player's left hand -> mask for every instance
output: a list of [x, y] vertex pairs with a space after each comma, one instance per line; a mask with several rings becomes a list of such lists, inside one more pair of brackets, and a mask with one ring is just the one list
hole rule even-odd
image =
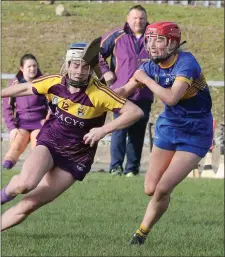
[[134, 79], [143, 84], [146, 84], [146, 79], [147, 81], [149, 80], [149, 76], [142, 70], [138, 70], [134, 73], [133, 77]]
[[89, 133], [85, 134], [83, 138], [85, 144], [90, 144], [91, 148], [92, 147], [97, 143], [98, 143], [99, 140], [106, 136], [107, 133], [105, 132], [104, 128], [100, 127], [98, 128], [94, 128], [89, 131]]

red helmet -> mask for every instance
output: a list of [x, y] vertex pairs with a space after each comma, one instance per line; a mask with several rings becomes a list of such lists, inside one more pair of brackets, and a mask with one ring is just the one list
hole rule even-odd
[[169, 42], [169, 40], [173, 41], [175, 40], [179, 45], [181, 38], [181, 31], [177, 24], [173, 22], [170, 22], [165, 21], [161, 22], [156, 22], [151, 24], [147, 26], [145, 33], [145, 37], [154, 36], [162, 36], [166, 37], [167, 41], [167, 46]]

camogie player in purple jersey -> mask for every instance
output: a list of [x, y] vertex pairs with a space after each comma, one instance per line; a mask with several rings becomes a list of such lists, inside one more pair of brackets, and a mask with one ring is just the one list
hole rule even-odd
[[[70, 59], [67, 59], [66, 68], [66, 75], [55, 75], [43, 76], [31, 82], [22, 84], [2, 90], [2, 97], [16, 97], [35, 94], [41, 96], [45, 95], [50, 103], [52, 113], [50, 117], [44, 124], [37, 138], [37, 145], [25, 161], [19, 175], [14, 175], [6, 187], [1, 190], [1, 203], [3, 204], [11, 200], [19, 194], [25, 194], [21, 201], [14, 206], [3, 213], [1, 231], [5, 230], [22, 222], [31, 213], [56, 198], [77, 181], [82, 181], [91, 168], [94, 158], [98, 141], [113, 131], [127, 127], [134, 123], [143, 116], [142, 110], [137, 106], [118, 95], [106, 86], [98, 81], [93, 75], [92, 67], [82, 59], [84, 53], [87, 45], [83, 43], [73, 44], [73, 50]], [[104, 125], [107, 110], [116, 113], [121, 113], [118, 118]]]
[[132, 244], [143, 244], [150, 230], [166, 211], [169, 205], [170, 196], [175, 187], [196, 167], [199, 162], [207, 153], [212, 143], [213, 133], [213, 120], [211, 111], [212, 103], [209, 89], [199, 64], [195, 58], [191, 53], [180, 50], [181, 31], [177, 24], [172, 22], [156, 22], [147, 26], [145, 33], [145, 37], [146, 47], [149, 54], [150, 60], [140, 66], [131, 79], [124, 87], [115, 91], [125, 97], [129, 96], [135, 89], [141, 86], [146, 85], [155, 95], [161, 99], [165, 106], [164, 110], [159, 116], [156, 122], [153, 147], [149, 164], [145, 179], [145, 193], [152, 197], [149, 203], [140, 227], [136, 232], [130, 242]]

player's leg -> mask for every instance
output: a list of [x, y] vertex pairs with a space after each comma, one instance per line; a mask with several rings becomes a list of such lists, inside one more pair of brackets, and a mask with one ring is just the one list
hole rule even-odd
[[[154, 194], [156, 187], [162, 176], [170, 164], [171, 161], [174, 155], [175, 151], [170, 150], [172, 151], [162, 149], [154, 145], [153, 146], [152, 151], [150, 157], [148, 168], [146, 173], [144, 185], [146, 195], [152, 196]], [[150, 230], [146, 225], [142, 222], [139, 229], [137, 230], [132, 239], [129, 244], [143, 244]]]
[[1, 205], [9, 201], [19, 194], [24, 194], [32, 190], [36, 187], [43, 177], [49, 170], [53, 168], [54, 164], [51, 154], [47, 147], [41, 145], [37, 145], [34, 149], [29, 155], [25, 161], [21, 170], [20, 174], [13, 176], [9, 183], [6, 187], [1, 190]]
[[168, 208], [169, 204], [170, 195], [173, 190], [191, 171], [198, 163], [200, 160], [202, 158], [193, 153], [181, 151], [177, 151], [173, 156], [171, 161], [168, 167], [159, 180], [155, 188], [153, 196], [147, 207], [146, 212], [140, 227], [137, 233], [144, 239], [140, 241], [140, 237], [133, 239], [133, 243], [138, 244], [143, 243], [148, 233], [152, 228], [157, 221], [158, 221]]
[[168, 207], [169, 203], [169, 199], [170, 195], [173, 190], [192, 170], [199, 162], [202, 158], [190, 152], [177, 151], [174, 155], [171, 162], [169, 166], [162, 176], [156, 187], [155, 192], [149, 205], [147, 209], [146, 214], [143, 220], [143, 225], [151, 229]]
[[27, 146], [29, 142], [30, 138], [30, 132], [26, 130], [22, 129], [18, 129], [18, 132], [14, 140], [10, 144], [10, 145], [9, 149], [4, 158], [3, 167], [7, 169], [11, 169], [16, 163], [18, 160], [20, 155], [23, 153]]
[[37, 140], [38, 139], [36, 139], [38, 134], [40, 131], [40, 129], [36, 129], [36, 130], [31, 131], [30, 136], [31, 149], [34, 149], [35, 145], [36, 147]]
[[156, 187], [163, 174], [166, 170], [170, 164], [171, 161], [176, 151], [172, 150], [165, 150], [160, 148], [155, 145], [153, 145], [152, 152], [151, 151], [148, 167], [145, 178], [144, 185], [145, 194], [151, 196], [154, 194], [155, 190]]
[[42, 206], [50, 202], [56, 198], [60, 195], [72, 185], [75, 181], [74, 177], [68, 172], [64, 171], [57, 167], [46, 173], [42, 180], [35, 189], [30, 192], [16, 205], [10, 208], [10, 209], [3, 213], [2, 218], [2, 231], [21, 223], [27, 218], [27, 216]]

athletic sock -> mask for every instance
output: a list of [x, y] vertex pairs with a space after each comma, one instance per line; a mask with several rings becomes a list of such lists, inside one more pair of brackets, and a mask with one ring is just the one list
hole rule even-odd
[[3, 163], [3, 168], [7, 169], [11, 169], [15, 164], [14, 162], [9, 160], [5, 160]]
[[15, 196], [11, 196], [7, 195], [5, 191], [7, 187], [8, 186], [4, 187], [5, 188], [1, 189], [1, 205], [2, 205], [7, 202], [8, 202], [15, 198]]
[[140, 228], [135, 232], [141, 236], [141, 237], [146, 238], [148, 234], [150, 231], [150, 229], [148, 229], [143, 225], [141, 223]]

